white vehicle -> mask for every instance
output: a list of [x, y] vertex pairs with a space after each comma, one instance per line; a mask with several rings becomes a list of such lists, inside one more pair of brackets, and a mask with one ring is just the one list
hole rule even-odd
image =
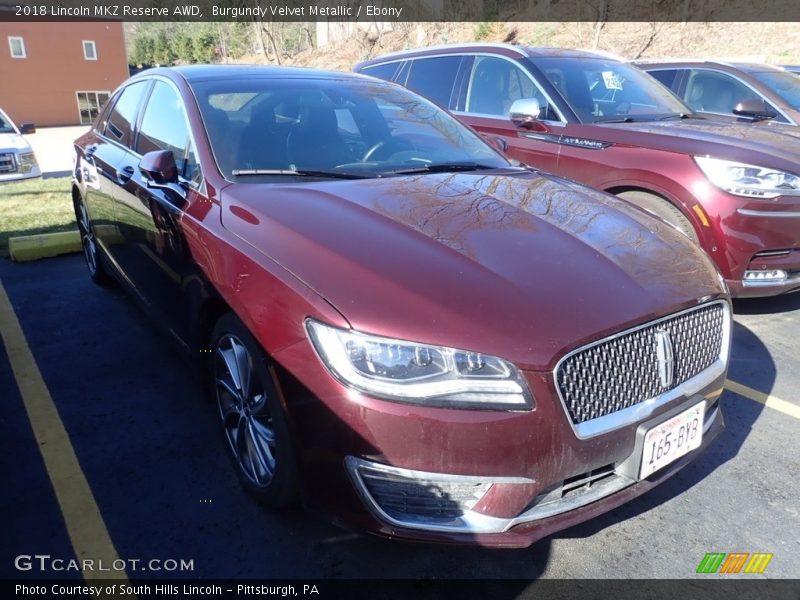
[[0, 111], [0, 183], [38, 177], [42, 175], [33, 151], [30, 145], [22, 135], [35, 133], [35, 125], [28, 123], [23, 123], [19, 129], [1, 108]]

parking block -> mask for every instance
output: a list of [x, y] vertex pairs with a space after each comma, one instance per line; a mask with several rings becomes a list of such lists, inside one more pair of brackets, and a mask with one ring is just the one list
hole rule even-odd
[[33, 260], [81, 251], [81, 243], [79, 231], [75, 230], [63, 232], [42, 234], [9, 238], [9, 251], [11, 259], [19, 262]]

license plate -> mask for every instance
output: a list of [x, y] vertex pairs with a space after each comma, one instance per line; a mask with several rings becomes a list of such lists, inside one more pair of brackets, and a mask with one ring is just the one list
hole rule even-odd
[[644, 445], [639, 477], [643, 479], [700, 446], [702, 440], [705, 402], [700, 402], [687, 410], [663, 422], [647, 431], [644, 438]]

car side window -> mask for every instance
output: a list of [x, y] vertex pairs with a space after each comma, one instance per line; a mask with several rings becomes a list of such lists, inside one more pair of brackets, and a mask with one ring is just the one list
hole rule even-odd
[[362, 74], [371, 76], [388, 81], [392, 81], [401, 63], [399, 62], [393, 62], [368, 66], [360, 70]]
[[444, 57], [423, 58], [415, 59], [411, 65], [406, 84], [407, 87], [428, 98], [445, 108], [449, 108], [452, 92], [462, 57], [458, 56], [442, 56]]
[[122, 91], [107, 118], [104, 132], [105, 136], [126, 146], [131, 147], [133, 130], [139, 107], [149, 84], [146, 80], [129, 85]]
[[489, 56], [478, 56], [475, 61], [468, 90], [466, 112], [476, 114], [507, 117], [512, 103], [517, 99], [536, 98], [542, 108], [541, 118], [545, 120], [560, 120], [543, 93], [534, 83], [525, 71], [507, 60]]
[[704, 69], [693, 69], [690, 73], [683, 99], [694, 110], [719, 114], [732, 115], [733, 108], [741, 101], [751, 99], [762, 99], [752, 89], [736, 79], [726, 74]]
[[675, 87], [676, 80], [678, 73], [678, 69], [657, 69], [659, 70], [647, 71], [649, 75], [650, 75], [660, 82], [661, 84], [676, 92]]
[[136, 151], [143, 155], [151, 151], [164, 150], [172, 150], [179, 174], [188, 181], [199, 181], [198, 167], [194, 152], [190, 145], [188, 123], [183, 103], [177, 92], [165, 82], [156, 81], [146, 107], [137, 139]]

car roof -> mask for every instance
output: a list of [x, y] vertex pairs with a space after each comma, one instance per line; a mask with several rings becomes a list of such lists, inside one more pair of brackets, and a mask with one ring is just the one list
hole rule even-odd
[[784, 71], [785, 69], [780, 66], [762, 63], [742, 62], [735, 62], [719, 60], [695, 59], [643, 59], [632, 62], [637, 65], [644, 68], [651, 67], [706, 66], [714, 66], [729, 70], [738, 70], [749, 73], [755, 72], [774, 71]]
[[190, 83], [194, 82], [246, 78], [299, 79], [320, 79], [362, 81], [376, 82], [371, 78], [353, 73], [317, 69], [302, 67], [289, 67], [265, 65], [185, 65], [187, 66], [163, 67], [144, 70], [134, 77], [139, 78], [145, 78], [149, 76], [176, 74]]
[[495, 51], [507, 55], [516, 55], [521, 58], [526, 57], [534, 58], [541, 57], [588, 58], [601, 58], [617, 60], [621, 60], [619, 57], [606, 52], [552, 47], [535, 47], [503, 43], [491, 43], [474, 42], [470, 43], [462, 43], [437, 45], [408, 50], [404, 50], [385, 54], [364, 62], [363, 65], [384, 62], [388, 60], [407, 58], [429, 54], [440, 53], [444, 54], [454, 53], [484, 51], [489, 52]]

